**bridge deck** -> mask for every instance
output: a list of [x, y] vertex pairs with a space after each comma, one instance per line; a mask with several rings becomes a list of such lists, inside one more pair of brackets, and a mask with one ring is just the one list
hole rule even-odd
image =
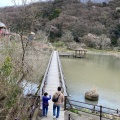
[[[57, 91], [57, 87], [61, 85], [61, 83], [59, 77], [58, 63], [57, 58], [57, 53], [58, 52], [54, 51], [51, 63], [49, 70], [47, 79], [46, 80], [45, 90], [43, 91], [48, 92], [49, 95], [53, 95], [55, 91], [56, 92]], [[48, 115], [47, 117], [43, 117], [42, 120], [52, 120], [53, 118], [53, 104], [52, 100], [49, 100], [49, 104]], [[64, 112], [63, 105], [61, 108], [59, 120], [64, 120]]]

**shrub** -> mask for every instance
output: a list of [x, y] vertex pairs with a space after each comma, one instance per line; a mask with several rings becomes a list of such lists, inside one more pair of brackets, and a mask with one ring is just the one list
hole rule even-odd
[[59, 3], [64, 1], [62, 0], [54, 0], [54, 4], [58, 4]]
[[64, 31], [62, 36], [61, 39], [63, 41], [68, 42], [72, 42], [74, 38], [71, 31], [67, 30], [65, 31]]
[[70, 109], [71, 112], [78, 114], [78, 110], [74, 109]]
[[20, 91], [19, 87], [16, 85], [11, 85], [11, 87], [9, 91], [9, 93], [6, 100], [5, 105], [10, 108], [11, 107], [14, 105], [17, 100], [17, 96], [19, 95]]
[[104, 35], [101, 35], [98, 39], [98, 45], [100, 49], [106, 49], [110, 47], [111, 42], [110, 38], [107, 38], [107, 36], [103, 34]]
[[64, 42], [60, 41], [56, 42], [55, 42], [52, 44], [56, 47], [64, 47], [65, 46]]
[[84, 43], [89, 47], [95, 48], [96, 46], [96, 42], [98, 38], [98, 37], [93, 34], [89, 33], [89, 34], [84, 36], [83, 39], [83, 43]]
[[11, 59], [8, 55], [8, 58], [7, 56], [0, 70], [0, 74], [4, 76], [9, 76], [12, 70], [12, 66], [13, 68]]
[[47, 36], [46, 37], [46, 32], [41, 30], [37, 32], [36, 36], [36, 40], [45, 41], [45, 39]]
[[111, 37], [111, 41], [112, 45], [115, 45], [113, 46], [117, 45], [117, 39], [119, 39], [120, 37], [120, 24], [118, 24], [115, 28], [111, 30], [111, 34], [112, 32]]
[[49, 19], [50, 20], [51, 20], [55, 18], [59, 17], [59, 15], [61, 11], [60, 9], [56, 9], [50, 14]]
[[117, 44], [120, 48], [120, 37], [117, 41]]
[[110, 48], [111, 42], [110, 38], [109, 38], [105, 35], [103, 34], [99, 36], [96, 36], [92, 34], [88, 34], [88, 35], [83, 37], [83, 42], [89, 47], [100, 49], [106, 49]]

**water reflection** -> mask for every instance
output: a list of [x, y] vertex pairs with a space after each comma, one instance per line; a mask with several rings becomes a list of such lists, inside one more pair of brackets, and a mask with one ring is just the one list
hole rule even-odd
[[20, 85], [23, 89], [23, 95], [25, 96], [29, 94], [30, 94], [34, 95], [38, 89], [38, 85], [34, 83], [26, 81], [25, 79]]
[[[84, 102], [101, 105], [108, 107], [110, 107], [116, 109], [120, 109], [120, 94], [119, 96], [120, 88], [120, 59], [112, 56], [104, 55], [87, 55], [87, 58], [85, 59], [64, 58], [61, 58], [63, 68], [67, 84], [68, 88], [68, 92], [69, 91], [71, 95], [71, 99], [80, 100], [78, 101]], [[94, 88], [96, 88], [99, 94], [99, 99], [98, 103], [88, 101], [84, 99], [84, 96], [85, 92], [90, 90]]]

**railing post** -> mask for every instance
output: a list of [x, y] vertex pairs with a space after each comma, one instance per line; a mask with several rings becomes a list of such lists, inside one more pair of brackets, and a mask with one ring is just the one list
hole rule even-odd
[[117, 113], [118, 115], [119, 111], [117, 108]]
[[70, 113], [68, 116], [68, 120], [70, 120]]
[[100, 120], [102, 120], [102, 106], [100, 106]]
[[66, 110], [67, 98], [67, 96], [65, 96], [64, 99], [64, 110]]
[[40, 106], [39, 111], [39, 116], [42, 117], [43, 116], [42, 103], [42, 96], [40, 96], [40, 99], [39, 108]]
[[93, 108], [92, 113], [95, 113], [95, 105], [93, 105]]

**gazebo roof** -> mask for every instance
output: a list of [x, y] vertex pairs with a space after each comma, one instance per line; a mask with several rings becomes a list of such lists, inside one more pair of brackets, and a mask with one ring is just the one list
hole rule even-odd
[[4, 23], [0, 22], [0, 27], [6, 28], [6, 27]]

